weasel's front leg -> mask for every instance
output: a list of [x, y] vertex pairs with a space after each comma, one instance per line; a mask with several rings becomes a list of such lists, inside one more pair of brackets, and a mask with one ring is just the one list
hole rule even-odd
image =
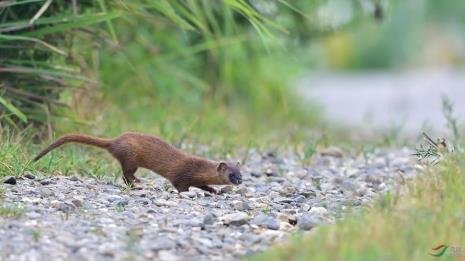
[[196, 187], [208, 192], [212, 194], [218, 194], [218, 192], [213, 188], [209, 186], [205, 185], [206, 186], [196, 186]]

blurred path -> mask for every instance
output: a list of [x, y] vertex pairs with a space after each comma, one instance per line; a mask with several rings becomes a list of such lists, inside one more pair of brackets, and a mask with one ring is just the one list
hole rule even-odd
[[307, 100], [318, 103], [323, 107], [324, 115], [331, 121], [356, 127], [369, 126], [384, 128], [393, 128], [402, 126], [402, 130], [413, 134], [417, 133], [426, 127], [441, 131], [444, 130], [446, 122], [442, 114], [442, 96], [446, 96], [453, 102], [455, 114], [462, 123], [465, 119], [465, 71], [454, 71], [436, 70], [434, 71], [387, 72], [379, 72], [314, 74], [304, 78], [298, 84], [298, 90]]

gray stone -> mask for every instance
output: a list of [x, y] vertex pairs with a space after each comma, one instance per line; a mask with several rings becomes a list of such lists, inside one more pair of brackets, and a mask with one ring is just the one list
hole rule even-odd
[[52, 184], [52, 181], [49, 179], [43, 179], [45, 180], [41, 180], [40, 183], [42, 185], [48, 185]]
[[25, 172], [24, 177], [28, 179], [32, 179], [31, 180], [35, 179], [35, 176], [30, 172]]
[[326, 148], [318, 150], [318, 153], [323, 156], [334, 157], [338, 158], [342, 158], [344, 154], [343, 153], [341, 149], [336, 147], [328, 147], [330, 148]]
[[278, 230], [280, 226], [280, 222], [276, 219], [272, 217], [262, 214], [258, 214], [251, 222], [252, 224], [274, 230]]
[[74, 206], [79, 208], [80, 207], [84, 206], [83, 205], [82, 201], [78, 199], [74, 199], [71, 201]]
[[233, 187], [228, 185], [229, 186], [225, 186], [220, 189], [220, 194], [224, 194], [227, 193], [227, 194], [232, 192], [233, 191]]
[[310, 230], [319, 224], [317, 218], [310, 214], [304, 214], [298, 218], [298, 220], [297, 225], [299, 229], [304, 230]]
[[187, 192], [182, 192], [180, 193], [181, 197], [186, 198], [195, 198], [197, 194], [193, 191], [185, 191]]
[[206, 214], [203, 219], [203, 224], [206, 225], [210, 225], [214, 223], [216, 219], [212, 214]]
[[158, 260], [163, 261], [175, 261], [182, 260], [181, 258], [172, 252], [167, 250], [162, 250], [158, 252]]
[[197, 227], [201, 227], [203, 224], [203, 222], [196, 218], [192, 218], [190, 219], [176, 219], [172, 221], [172, 225], [175, 226], [184, 226]]
[[165, 238], [158, 238], [150, 242], [150, 248], [154, 251], [165, 250], [172, 249], [176, 247], [176, 243], [169, 239]]
[[237, 213], [228, 214], [221, 217], [220, 220], [226, 225], [242, 225], [247, 223], [249, 219], [249, 217], [246, 213], [242, 212], [235, 212]]

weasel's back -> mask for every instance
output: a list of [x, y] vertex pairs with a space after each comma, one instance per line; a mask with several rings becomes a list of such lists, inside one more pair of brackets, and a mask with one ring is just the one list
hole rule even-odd
[[124, 157], [133, 156], [141, 167], [151, 169], [161, 174], [168, 172], [174, 168], [183, 160], [188, 156], [185, 153], [161, 139], [157, 137], [140, 133], [128, 132], [115, 139], [111, 146], [110, 152], [116, 157], [119, 158], [119, 154]]

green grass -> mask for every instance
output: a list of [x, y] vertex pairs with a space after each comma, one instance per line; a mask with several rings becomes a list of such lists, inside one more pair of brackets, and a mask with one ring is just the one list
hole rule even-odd
[[12, 218], [14, 219], [19, 218], [24, 214], [25, 210], [23, 206], [19, 205], [8, 205], [0, 202], [0, 217], [8, 218]]
[[465, 219], [463, 210], [465, 206], [465, 156], [462, 152], [449, 156], [438, 166], [428, 168], [424, 175], [406, 184], [406, 191], [402, 193], [396, 191], [380, 200], [372, 209], [367, 209], [360, 213], [352, 215], [335, 225], [321, 227], [307, 235], [297, 235], [281, 246], [277, 246], [262, 254], [249, 258], [251, 260], [429, 260], [434, 258], [429, 253], [439, 253], [431, 249], [441, 244], [450, 246], [442, 258], [446, 260], [458, 259], [463, 260], [465, 256]]
[[35, 163], [31, 163], [32, 159], [48, 142], [41, 144], [34, 144], [32, 131], [29, 129], [20, 134], [13, 134], [8, 131], [4, 131], [1, 138], [0, 149], [0, 177], [11, 176], [22, 176], [26, 171], [30, 171], [36, 175], [72, 175], [76, 174], [93, 176], [99, 178], [105, 177], [109, 178], [116, 177], [119, 173], [116, 164], [112, 163], [111, 157], [102, 151], [82, 146], [67, 146], [57, 151], [52, 152], [49, 156]]

